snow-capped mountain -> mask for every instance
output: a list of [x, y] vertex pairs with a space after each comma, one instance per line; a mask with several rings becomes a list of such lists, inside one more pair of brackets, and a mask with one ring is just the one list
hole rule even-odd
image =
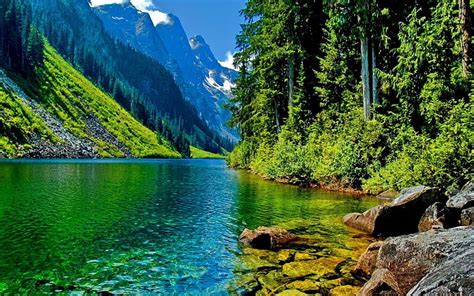
[[107, 32], [113, 37], [160, 62], [173, 74], [183, 94], [196, 108], [201, 116], [211, 128], [233, 141], [238, 141], [238, 133], [225, 125], [231, 115], [224, 106], [231, 96], [231, 88], [237, 75], [236, 71], [221, 66], [202, 36], [188, 37], [178, 17], [172, 14], [168, 14], [168, 21], [154, 24], [148, 13], [140, 11], [129, 2], [122, 4], [114, 4], [95, 7], [93, 9], [102, 21]]

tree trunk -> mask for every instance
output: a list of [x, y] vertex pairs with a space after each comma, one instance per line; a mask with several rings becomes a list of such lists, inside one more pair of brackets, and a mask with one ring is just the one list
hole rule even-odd
[[471, 15], [470, 0], [459, 0], [459, 14], [461, 29], [461, 42], [462, 60], [463, 72], [466, 77], [469, 77], [471, 73], [471, 58], [472, 60], [471, 51], [471, 47], [470, 40], [472, 32], [471, 33], [472, 28], [471, 21]]
[[275, 116], [275, 121], [278, 133], [280, 130], [280, 125], [279, 118], [278, 105], [276, 100], [274, 99]]
[[367, 121], [370, 117], [370, 100], [371, 94], [369, 74], [369, 54], [368, 37], [364, 36], [361, 40], [361, 72], [363, 87], [363, 99], [364, 117]]
[[378, 91], [378, 80], [375, 69], [376, 69], [376, 52], [375, 47], [372, 40], [371, 47], [371, 57], [372, 61], [371, 66], [371, 71], [372, 83], [371, 88], [372, 86], [372, 101], [373, 107], [376, 107], [379, 103], [377, 89]]
[[293, 57], [290, 57], [288, 60], [288, 105], [290, 108], [293, 107], [293, 100], [295, 77], [295, 69], [294, 64]]

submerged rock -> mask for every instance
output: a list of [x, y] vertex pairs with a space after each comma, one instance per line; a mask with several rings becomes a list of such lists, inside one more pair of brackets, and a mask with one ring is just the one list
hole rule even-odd
[[310, 275], [315, 275], [318, 279], [335, 273], [335, 267], [340, 263], [344, 261], [344, 259], [337, 257], [324, 257], [314, 260], [296, 261], [284, 264], [282, 269], [284, 274], [288, 277], [293, 278], [299, 278]]
[[286, 230], [281, 228], [271, 227], [259, 227], [255, 230], [246, 229], [242, 232], [239, 238], [240, 242], [251, 247], [259, 249], [266, 249], [270, 250], [284, 247], [294, 242], [304, 240], [296, 235], [290, 233]]
[[428, 207], [422, 216], [418, 225], [418, 231], [421, 232], [427, 231], [433, 228], [445, 228], [446, 216], [446, 212], [447, 210], [443, 204], [439, 202], [437, 202]]
[[360, 287], [353, 286], [347, 285], [341, 285], [343, 286], [339, 286], [332, 289], [329, 294], [331, 296], [352, 296], [357, 294], [360, 289]]
[[436, 202], [445, 203], [446, 197], [442, 194], [438, 188], [422, 186], [417, 186], [402, 190], [399, 196], [389, 205], [380, 205], [370, 209], [363, 213], [352, 213], [345, 216], [343, 220], [346, 225], [353, 227], [371, 234], [375, 236], [389, 236], [413, 233], [417, 231], [419, 222], [421, 217], [429, 206]]
[[358, 261], [356, 266], [353, 271], [354, 275], [365, 277], [370, 277], [374, 270], [375, 270], [377, 258], [380, 249], [383, 244], [383, 241], [378, 241], [369, 245], [367, 249], [361, 256]]
[[287, 288], [291, 290], [291, 289], [295, 289], [306, 293], [314, 293], [320, 290], [320, 284], [314, 281], [309, 279], [304, 279], [306, 280], [297, 280], [286, 285]]
[[376, 267], [371, 279], [366, 283], [361, 291], [362, 295], [376, 295], [371, 291], [379, 291], [376, 289], [386, 288], [395, 293], [404, 295], [412, 288], [436, 266], [440, 264], [450, 264], [452, 268], [458, 268], [454, 259], [469, 250], [474, 249], [474, 228], [470, 227], [458, 227], [446, 230], [431, 230], [426, 232], [415, 234], [388, 238], [381, 247], [377, 258]]
[[275, 295], [279, 296], [304, 296], [309, 294], [307, 294], [297, 290], [286, 290], [284, 291]]

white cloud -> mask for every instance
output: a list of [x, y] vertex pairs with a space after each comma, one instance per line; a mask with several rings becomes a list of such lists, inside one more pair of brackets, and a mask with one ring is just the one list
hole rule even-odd
[[156, 9], [153, 4], [152, 0], [95, 0], [91, 0], [91, 6], [94, 7], [103, 5], [114, 4], [120, 4], [127, 3], [131, 2], [139, 11], [145, 12], [149, 14], [155, 26], [158, 24], [164, 23], [167, 24], [171, 22], [171, 20], [167, 14]]
[[226, 55], [226, 59], [223, 61], [219, 61], [220, 65], [226, 68], [237, 70], [234, 66], [234, 58], [232, 53], [231, 52], [227, 52]]
[[156, 9], [153, 4], [152, 0], [131, 0], [131, 3], [139, 10], [145, 12], [149, 14], [155, 26], [158, 24], [164, 23], [167, 24], [171, 22], [171, 20], [167, 14]]

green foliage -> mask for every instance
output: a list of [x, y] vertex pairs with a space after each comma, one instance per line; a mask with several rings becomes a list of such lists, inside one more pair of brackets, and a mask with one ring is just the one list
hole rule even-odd
[[[236, 57], [238, 62], [249, 67], [242, 67], [233, 108], [233, 123], [243, 130], [243, 140], [229, 156], [228, 161], [231, 166], [248, 169], [258, 174], [274, 179], [285, 179], [295, 183], [339, 184], [343, 186], [362, 189], [375, 193], [384, 190], [423, 184], [445, 188], [455, 188], [474, 177], [472, 158], [474, 136], [473, 129], [472, 77], [463, 77], [461, 62], [457, 4], [451, 1], [436, 1], [392, 3], [388, 1], [337, 1], [325, 2], [322, 17], [324, 23], [316, 24], [324, 34], [324, 40], [308, 51], [301, 40], [290, 38], [291, 34], [283, 30], [275, 32], [278, 28], [265, 28], [268, 23], [274, 25], [286, 19], [271, 14], [271, 3], [263, 1], [250, 1], [244, 15], [251, 13], [239, 39], [243, 52]], [[373, 119], [365, 121], [362, 108], [362, 85], [360, 79], [360, 37], [369, 31], [376, 54], [379, 104], [373, 106]], [[292, 107], [286, 92], [287, 80], [283, 62], [288, 53], [284, 43], [277, 49], [264, 47], [267, 41], [275, 39], [289, 41], [297, 56], [304, 52], [302, 62], [309, 56], [320, 62], [297, 74], [296, 91]], [[299, 9], [306, 1], [294, 3], [274, 1], [284, 11], [291, 11], [300, 19], [308, 19], [308, 11]], [[312, 105], [298, 103], [308, 99], [309, 89], [313, 90]], [[373, 22], [378, 24], [367, 31], [367, 26]], [[297, 32], [299, 24], [292, 24]], [[316, 27], [307, 29], [316, 32]]]

